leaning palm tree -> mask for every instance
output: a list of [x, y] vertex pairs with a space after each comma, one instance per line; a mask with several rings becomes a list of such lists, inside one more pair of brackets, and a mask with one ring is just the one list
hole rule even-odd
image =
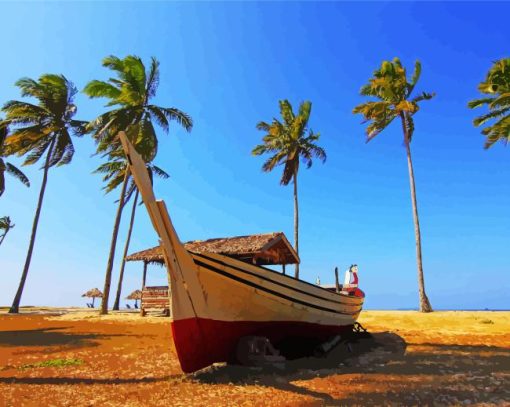
[[486, 127], [482, 130], [482, 134], [486, 136], [485, 148], [487, 149], [498, 141], [507, 144], [510, 139], [510, 58], [506, 58], [495, 62], [487, 74], [485, 81], [480, 83], [478, 87], [479, 91], [486, 96], [480, 99], [476, 99], [469, 102], [468, 107], [474, 108], [487, 105], [489, 112], [475, 119], [473, 123], [478, 127], [493, 119], [496, 121], [491, 125]]
[[366, 85], [361, 88], [360, 94], [378, 99], [377, 101], [371, 101], [358, 105], [353, 109], [353, 113], [362, 114], [366, 122], [370, 122], [366, 129], [367, 143], [390, 125], [394, 119], [400, 119], [404, 137], [404, 144], [406, 148], [415, 231], [419, 292], [420, 312], [431, 312], [432, 308], [425, 291], [422, 259], [421, 240], [414, 175], [410, 145], [414, 132], [414, 115], [419, 109], [419, 102], [430, 99], [436, 94], [424, 92], [418, 96], [410, 98], [421, 73], [421, 62], [416, 61], [414, 71], [410, 81], [408, 81], [405, 69], [397, 57], [392, 62], [384, 61], [379, 69], [374, 72], [373, 76]]
[[5, 216], [0, 218], [0, 231], [4, 232], [0, 235], [0, 245], [2, 244], [7, 234], [10, 230], [14, 228], [15, 225], [11, 222], [11, 220], [9, 216]]
[[[134, 193], [135, 194], [132, 206], [129, 227], [122, 258], [116, 295], [113, 307], [113, 310], [119, 310], [120, 306], [120, 301], [126, 258], [128, 252], [135, 216], [139, 193], [135, 183], [131, 180], [127, 188], [124, 200], [124, 207]], [[104, 174], [103, 181], [108, 182], [104, 188], [106, 193], [110, 192], [122, 183], [127, 166], [123, 151], [121, 156], [117, 155], [114, 157], [110, 156], [110, 161], [103, 164], [98, 167], [94, 172]], [[148, 163], [147, 167], [151, 180], [154, 175], [166, 179], [170, 176], [166, 172], [152, 163]]]
[[[283, 123], [274, 118], [271, 124], [264, 122], [259, 122], [256, 128], [267, 133], [263, 138], [263, 144], [257, 145], [252, 151], [253, 155], [271, 154], [262, 167], [263, 171], [270, 172], [278, 165], [284, 166], [280, 184], [286, 186], [292, 181], [294, 186], [294, 246], [297, 253], [299, 252], [299, 225], [298, 202], [298, 187], [297, 180], [300, 157], [309, 169], [312, 165], [312, 158], [316, 157], [325, 163], [326, 157], [326, 151], [315, 144], [320, 137], [320, 133], [314, 133], [308, 126], [312, 104], [310, 101], [301, 102], [297, 116], [293, 111], [291, 104], [288, 100], [280, 100], [279, 104]], [[295, 278], [299, 278], [299, 264], [296, 264], [295, 273]]]
[[5, 146], [5, 140], [7, 136], [8, 132], [8, 123], [0, 120], [0, 196], [4, 193], [5, 189], [5, 173], [7, 173], [14, 177], [24, 184], [25, 186], [29, 187], [30, 183], [26, 175], [14, 165], [8, 162], [5, 162], [3, 158], [7, 153]]
[[70, 163], [75, 151], [71, 137], [72, 134], [79, 136], [84, 134], [86, 122], [72, 119], [78, 110], [73, 102], [77, 91], [74, 85], [62, 75], [44, 74], [37, 81], [29, 78], [21, 79], [15, 83], [21, 90], [21, 96], [35, 98], [38, 103], [34, 104], [28, 102], [12, 100], [4, 104], [2, 109], [6, 116], [6, 120], [14, 127], [5, 140], [5, 147], [10, 153], [26, 157], [23, 165], [34, 164], [44, 157], [43, 172], [43, 177], [28, 250], [26, 259], [18, 289], [9, 312], [17, 314], [32, 256], [42, 204], [46, 187], [49, 169], [54, 166], [60, 166]]
[[[178, 109], [161, 107], [150, 103], [156, 93], [159, 82], [159, 63], [154, 57], [148, 70], [138, 56], [128, 56], [123, 59], [110, 55], [103, 60], [103, 66], [115, 72], [116, 78], [111, 78], [106, 81], [94, 80], [88, 83], [84, 91], [90, 98], [108, 98], [107, 107], [115, 107], [89, 123], [88, 128], [97, 144], [97, 153], [108, 154], [121, 150], [118, 131], [125, 131], [137, 150], [146, 162], [152, 162], [157, 154], [158, 148], [158, 142], [153, 122], [157, 123], [167, 133], [171, 121], [176, 121], [188, 131], [192, 128], [192, 118]], [[126, 191], [130, 176], [126, 169], [119, 184], [122, 184], [118, 207], [113, 229], [108, 261], [106, 269], [104, 290], [100, 312], [105, 315], [108, 311], [108, 302], [111, 282], [111, 278], [117, 238]]]

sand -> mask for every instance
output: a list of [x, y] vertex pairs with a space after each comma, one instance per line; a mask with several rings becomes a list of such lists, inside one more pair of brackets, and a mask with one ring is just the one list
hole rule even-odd
[[29, 313], [13, 316], [0, 312], [0, 406], [223, 406], [246, 405], [269, 406], [376, 405], [510, 405], [510, 312], [435, 312], [427, 315], [409, 311], [364, 311], [359, 320], [374, 334], [353, 344], [353, 354], [342, 344], [325, 358], [310, 358], [288, 362], [284, 369], [272, 368], [266, 369], [216, 365], [192, 375], [182, 375], [173, 348], [168, 318], [154, 317], [141, 318], [137, 313], [118, 313], [100, 317], [96, 311], [73, 309], [63, 314], [51, 309], [31, 309]]

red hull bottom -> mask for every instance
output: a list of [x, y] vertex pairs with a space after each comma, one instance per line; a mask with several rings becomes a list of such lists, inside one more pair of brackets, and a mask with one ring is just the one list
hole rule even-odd
[[191, 318], [172, 322], [172, 330], [175, 346], [182, 370], [186, 373], [193, 372], [217, 362], [224, 362], [231, 361], [236, 349], [239, 339], [244, 336], [260, 336], [267, 337], [276, 348], [285, 343], [319, 343], [325, 341], [329, 338], [352, 329], [352, 325], [340, 326], [328, 326], [310, 323], [287, 321], [269, 321], [265, 322], [249, 321], [222, 321], [199, 318]]

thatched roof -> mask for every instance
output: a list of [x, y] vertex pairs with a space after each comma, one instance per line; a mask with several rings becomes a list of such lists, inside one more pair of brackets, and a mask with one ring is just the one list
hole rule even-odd
[[102, 292], [97, 288], [93, 288], [82, 295], [82, 297], [94, 298], [98, 298], [103, 296]]
[[126, 297], [126, 299], [131, 300], [140, 300], [142, 296], [142, 294], [141, 290], [136, 290], [134, 291]]
[[[273, 233], [210, 239], [203, 241], [195, 241], [185, 242], [184, 247], [189, 251], [195, 253], [215, 253], [229, 256], [252, 263], [263, 264], [294, 264], [299, 263], [299, 257], [285, 236], [283, 232], [275, 232]], [[134, 253], [126, 257], [126, 261], [144, 261], [150, 263], [156, 263], [163, 264], [164, 260], [159, 246]]]

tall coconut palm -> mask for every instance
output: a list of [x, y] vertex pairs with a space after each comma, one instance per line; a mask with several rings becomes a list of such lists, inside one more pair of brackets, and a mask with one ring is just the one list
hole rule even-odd
[[[157, 154], [158, 148], [158, 142], [153, 122], [160, 126], [164, 131], [168, 132], [170, 122], [175, 121], [188, 131], [192, 130], [192, 118], [179, 109], [162, 107], [151, 104], [151, 99], [155, 96], [159, 82], [159, 63], [155, 58], [151, 58], [151, 66], [147, 69], [140, 58], [136, 56], [128, 56], [123, 59], [110, 55], [103, 60], [103, 66], [112, 70], [116, 77], [106, 81], [94, 80], [88, 83], [84, 91], [90, 98], [108, 98], [107, 107], [115, 108], [101, 115], [89, 124], [88, 129], [92, 134], [97, 144], [97, 152], [109, 154], [120, 149], [120, 142], [118, 138], [118, 131], [124, 130], [146, 162], [152, 162]], [[116, 244], [127, 185], [130, 177], [127, 170], [121, 180], [122, 185], [118, 208], [113, 228], [109, 256], [106, 269], [104, 290], [100, 312], [105, 315], [108, 311], [108, 303]]]
[[4, 193], [5, 189], [5, 173], [7, 173], [14, 177], [24, 184], [25, 186], [29, 187], [30, 183], [26, 175], [14, 165], [8, 162], [4, 161], [3, 157], [7, 155], [5, 147], [5, 140], [7, 136], [8, 132], [8, 123], [0, 121], [0, 196]]
[[15, 225], [12, 223], [10, 217], [6, 216], [0, 218], [0, 231], [4, 232], [0, 235], [0, 245], [2, 244], [7, 234], [10, 230], [14, 228]]
[[71, 137], [73, 134], [79, 136], [84, 134], [86, 122], [73, 119], [77, 111], [74, 101], [74, 97], [77, 91], [74, 85], [62, 75], [44, 74], [37, 81], [29, 78], [23, 78], [15, 83], [20, 88], [22, 96], [35, 98], [38, 103], [34, 104], [28, 102], [12, 100], [4, 104], [2, 109], [6, 116], [6, 121], [14, 127], [5, 140], [5, 147], [10, 153], [26, 157], [23, 165], [35, 164], [44, 156], [43, 177], [28, 250], [26, 259], [18, 289], [9, 312], [17, 314], [32, 256], [42, 204], [46, 187], [49, 169], [54, 166], [60, 166], [70, 163], [75, 151]]
[[493, 124], [484, 128], [481, 133], [486, 136], [485, 148], [487, 149], [498, 141], [507, 144], [510, 139], [510, 58], [504, 58], [494, 63], [487, 74], [485, 81], [480, 83], [478, 87], [479, 91], [486, 96], [482, 98], [470, 101], [468, 105], [471, 109], [485, 105], [488, 107], [489, 112], [475, 119], [473, 123], [478, 127], [493, 119]]
[[416, 61], [413, 74], [409, 82], [405, 70], [398, 58], [394, 58], [392, 62], [384, 61], [379, 69], [375, 71], [369, 82], [361, 88], [360, 95], [374, 97], [378, 101], [371, 101], [358, 105], [353, 109], [353, 113], [362, 114], [366, 122], [370, 122], [366, 128], [367, 143], [390, 125], [394, 119], [400, 119], [404, 138], [404, 144], [406, 149], [415, 232], [419, 290], [420, 312], [431, 312], [432, 308], [425, 291], [423, 268], [422, 261], [421, 237], [413, 166], [410, 146], [414, 132], [414, 115], [419, 109], [419, 102], [430, 99], [436, 94], [423, 92], [418, 96], [411, 98], [412, 93], [419, 79], [421, 72], [421, 62]]
[[[126, 205], [134, 192], [134, 200], [132, 206], [129, 227], [122, 258], [116, 295], [113, 307], [113, 310], [118, 310], [120, 306], [120, 301], [126, 258], [129, 247], [135, 216], [139, 193], [135, 183], [131, 180], [127, 188], [124, 200], [124, 205]], [[114, 159], [101, 165], [95, 172], [105, 174], [103, 180], [108, 182], [104, 188], [107, 193], [111, 191], [122, 183], [127, 166], [124, 158], [124, 152], [121, 156], [117, 155]], [[147, 163], [147, 167], [151, 180], [154, 175], [166, 179], [169, 175], [165, 171], [151, 163]]]
[[[262, 171], [269, 172], [279, 165], [284, 166], [280, 184], [286, 186], [292, 181], [294, 186], [294, 248], [299, 254], [299, 222], [298, 199], [298, 185], [297, 180], [300, 157], [309, 169], [312, 165], [312, 158], [317, 158], [325, 162], [326, 158], [326, 153], [324, 149], [315, 144], [320, 139], [320, 134], [314, 132], [307, 127], [311, 112], [312, 103], [308, 101], [301, 102], [297, 116], [288, 100], [279, 100], [280, 112], [284, 122], [274, 118], [271, 124], [264, 122], [257, 123], [257, 129], [266, 133], [263, 139], [263, 144], [257, 145], [252, 151], [253, 155], [271, 154], [262, 167]], [[299, 278], [299, 264], [295, 266], [295, 278]]]

